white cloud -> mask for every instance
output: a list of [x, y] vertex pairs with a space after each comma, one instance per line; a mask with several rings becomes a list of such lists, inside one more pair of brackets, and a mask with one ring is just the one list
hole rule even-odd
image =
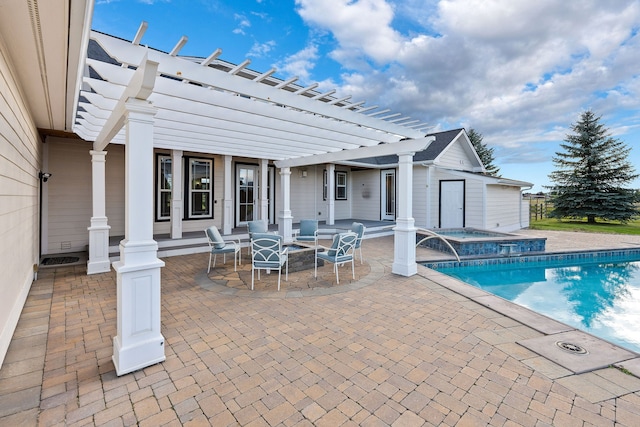
[[251, 27], [251, 22], [244, 15], [240, 14], [234, 14], [234, 19], [238, 22], [238, 26], [233, 30], [233, 33], [238, 34], [245, 35], [245, 29]]
[[276, 65], [276, 68], [287, 75], [298, 76], [301, 84], [303, 84], [310, 81], [310, 76], [311, 70], [315, 67], [315, 63], [318, 58], [318, 50], [316, 45], [309, 45], [302, 50], [288, 57], [281, 63]]
[[342, 77], [341, 91], [374, 104], [384, 105], [413, 116], [418, 115], [444, 128], [465, 124], [485, 134], [485, 141], [512, 150], [529, 150], [531, 143], [562, 138], [582, 110], [597, 106], [598, 114], [608, 114], [621, 106], [636, 110], [640, 108], [640, 78], [637, 73], [640, 54], [640, 2], [584, 0], [580, 2], [545, 0], [515, 2], [511, 0], [443, 0], [439, 1], [399, 0], [296, 0], [299, 15], [311, 26], [332, 33], [337, 45], [330, 55], [347, 70]]
[[247, 55], [251, 57], [264, 57], [276, 47], [276, 42], [272, 40], [262, 43], [255, 42], [251, 48]]

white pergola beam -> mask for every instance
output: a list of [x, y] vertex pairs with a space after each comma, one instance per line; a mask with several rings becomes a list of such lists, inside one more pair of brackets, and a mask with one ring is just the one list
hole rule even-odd
[[[245, 94], [253, 98], [259, 99], [320, 115], [348, 122], [404, 137], [415, 138], [424, 137], [423, 133], [394, 124], [379, 120], [352, 110], [341, 108], [303, 96], [296, 96], [292, 92], [284, 90], [274, 91], [273, 87], [265, 84], [257, 85], [251, 84], [251, 80], [236, 76], [208, 67], [203, 67], [196, 63], [177, 57], [172, 57], [159, 51], [148, 50], [149, 59], [159, 63], [158, 73], [175, 76], [176, 70], [182, 71], [181, 77], [200, 84], [206, 87], [211, 86], [232, 92]], [[145, 49], [122, 40], [100, 33], [92, 32], [91, 36], [112, 56], [119, 62], [135, 64], [141, 62]]]
[[400, 152], [418, 152], [427, 148], [436, 138], [432, 136], [419, 139], [407, 140], [394, 143], [377, 145], [378, 146], [365, 147], [333, 153], [325, 153], [306, 157], [286, 159], [274, 162], [277, 168], [306, 166], [317, 164], [330, 163], [361, 158], [375, 157], [396, 154]]
[[314, 83], [308, 86], [297, 90], [298, 91], [292, 92], [296, 95], [300, 95], [312, 90], [316, 88], [320, 84], [316, 83]]
[[218, 48], [207, 57], [201, 64], [203, 66], [208, 66], [216, 59], [221, 55], [222, 51], [222, 49]]
[[176, 57], [180, 51], [188, 41], [188, 37], [183, 35], [170, 52], [169, 55], [173, 57]]
[[230, 74], [234, 75], [238, 73], [251, 63], [251, 60], [249, 59], [244, 59], [246, 60], [237, 65], [228, 72]]
[[148, 27], [148, 23], [146, 21], [142, 21], [138, 29], [132, 42], [132, 44], [137, 45], [139, 45], [141, 40], [145, 33]]
[[155, 82], [158, 65], [158, 63], [147, 59], [144, 57], [138, 68], [134, 73], [130, 83], [127, 87], [117, 104], [98, 137], [94, 143], [94, 151], [104, 151], [104, 150], [113, 136], [118, 133], [124, 124], [125, 103], [130, 98], [146, 100], [152, 92]]
[[267, 71], [257, 76], [252, 80], [255, 82], [260, 82], [275, 73], [277, 70], [276, 68], [272, 68]]
[[281, 89], [298, 80], [298, 79], [297, 75], [286, 80], [281, 82], [275, 86], [273, 87], [276, 89]]

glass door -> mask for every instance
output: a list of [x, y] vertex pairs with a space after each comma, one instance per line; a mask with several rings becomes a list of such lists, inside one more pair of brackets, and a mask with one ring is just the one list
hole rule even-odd
[[247, 222], [256, 219], [258, 211], [257, 207], [258, 201], [258, 187], [259, 167], [250, 165], [237, 165], [236, 188], [236, 226], [246, 225]]
[[396, 218], [396, 171], [393, 169], [381, 171], [381, 219], [394, 221]]

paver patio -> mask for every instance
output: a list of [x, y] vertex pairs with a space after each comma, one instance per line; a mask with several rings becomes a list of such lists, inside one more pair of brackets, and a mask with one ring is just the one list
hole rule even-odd
[[356, 264], [356, 281], [351, 280], [349, 267], [341, 267], [339, 287], [333, 283], [332, 265], [323, 266], [317, 283], [311, 270], [293, 273], [280, 292], [270, 289], [276, 278], [263, 275], [256, 292], [242, 289], [242, 276], [246, 277], [248, 257], [243, 258], [243, 272], [234, 276], [232, 262], [206, 276], [207, 254], [166, 258], [162, 274], [162, 332], [166, 340], [166, 362], [117, 378], [111, 361], [112, 339], [116, 332], [116, 277], [114, 272], [87, 276], [85, 266], [69, 266], [42, 270], [34, 283], [0, 374], [0, 425], [252, 425], [382, 425], [405, 426], [438, 425], [561, 425], [640, 425], [640, 379], [611, 367], [576, 376], [515, 342], [542, 335], [531, 328], [479, 304], [443, 286], [420, 266], [421, 274], [408, 278], [391, 274], [392, 237], [364, 240], [365, 265]]

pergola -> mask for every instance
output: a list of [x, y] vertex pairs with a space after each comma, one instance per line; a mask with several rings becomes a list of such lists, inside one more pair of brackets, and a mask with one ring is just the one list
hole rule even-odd
[[[157, 244], [153, 239], [153, 149], [158, 148], [216, 154], [224, 157], [226, 174], [230, 174], [232, 157], [236, 156], [261, 158], [261, 173], [266, 174], [268, 161], [272, 159], [279, 170], [283, 208], [279, 215], [279, 230], [286, 240], [292, 240], [292, 220], [289, 191], [291, 167], [326, 163], [330, 169], [336, 162], [392, 154], [399, 155], [398, 177], [399, 193], [398, 217], [396, 221], [393, 272], [407, 276], [417, 273], [415, 258], [415, 229], [412, 214], [412, 163], [414, 153], [425, 149], [434, 137], [425, 138], [425, 124], [374, 106], [364, 108], [364, 102], [351, 102], [349, 97], [336, 98], [333, 90], [325, 93], [316, 91], [317, 84], [304, 87], [296, 84], [296, 78], [281, 80], [274, 77], [275, 69], [260, 73], [248, 69], [249, 61], [236, 65], [220, 60], [221, 49], [217, 49], [206, 58], [179, 57], [178, 53], [188, 40], [184, 36], [168, 54], [140, 45], [147, 26], [143, 22], [132, 42], [95, 32], [90, 34], [89, 51], [96, 48], [103, 56], [94, 58], [88, 55], [73, 130], [85, 140], [93, 142], [92, 165], [93, 213], [91, 217], [88, 274], [108, 271], [110, 267], [108, 256], [109, 227], [106, 215], [105, 148], [112, 143], [125, 145], [126, 196], [125, 205], [125, 238], [120, 244], [120, 260], [112, 265], [117, 273], [117, 335], [114, 339], [114, 362], [118, 376], [164, 360], [164, 339], [160, 331], [160, 270], [165, 264], [157, 258]], [[231, 178], [225, 176], [223, 213], [232, 211]], [[173, 198], [171, 218], [181, 218], [181, 200]], [[224, 215], [223, 233], [231, 230], [230, 215]], [[181, 232], [172, 219], [172, 236], [179, 236]]]

